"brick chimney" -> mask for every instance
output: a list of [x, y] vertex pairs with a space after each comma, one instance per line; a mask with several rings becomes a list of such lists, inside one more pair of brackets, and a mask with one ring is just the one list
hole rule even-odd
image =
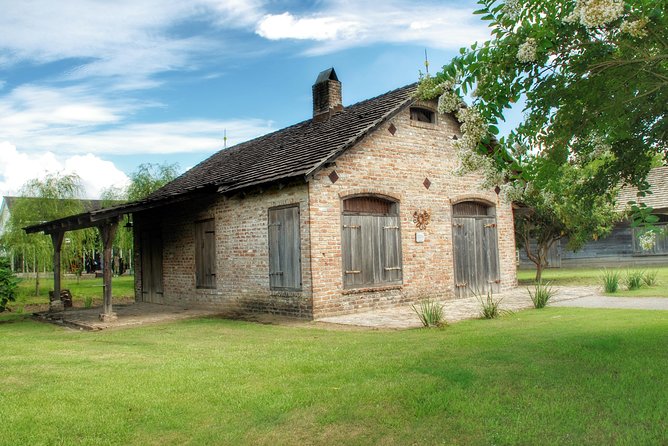
[[341, 84], [333, 67], [320, 73], [315, 83], [312, 88], [313, 100], [313, 120], [317, 122], [327, 121], [333, 115], [343, 109], [342, 103]]

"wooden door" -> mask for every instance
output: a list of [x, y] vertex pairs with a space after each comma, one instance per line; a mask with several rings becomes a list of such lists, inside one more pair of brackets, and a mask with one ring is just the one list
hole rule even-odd
[[453, 217], [453, 239], [454, 261], [455, 293], [457, 297], [466, 297], [474, 294], [483, 295], [489, 291], [498, 292], [500, 288], [499, 264], [498, 259], [498, 242], [495, 216], [468, 216], [466, 217]]
[[162, 240], [159, 233], [146, 231], [141, 234], [141, 264], [142, 272], [141, 276], [142, 280], [142, 301], [152, 303], [162, 303], [163, 299], [163, 251]]

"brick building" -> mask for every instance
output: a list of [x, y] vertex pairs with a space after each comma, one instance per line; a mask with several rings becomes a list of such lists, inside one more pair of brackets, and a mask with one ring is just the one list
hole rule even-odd
[[341, 86], [333, 69], [321, 73], [313, 87], [313, 119], [219, 152], [149, 197], [153, 201], [195, 192], [190, 200], [135, 213], [136, 300], [162, 303], [195, 302], [248, 311], [270, 312], [312, 318], [414, 301], [422, 297], [453, 298], [473, 290], [506, 289], [516, 284], [512, 209], [492, 191], [479, 189], [480, 178], [473, 175], [462, 177], [453, 174], [458, 162], [451, 142], [459, 134], [459, 125], [453, 116], [436, 114], [436, 103], [416, 102], [412, 97], [414, 84], [347, 107], [342, 107]]
[[137, 301], [164, 303], [201, 303], [231, 310], [265, 312], [314, 318], [412, 302], [422, 298], [457, 298], [474, 292], [499, 291], [516, 285], [514, 232], [511, 206], [490, 190], [482, 190], [479, 175], [457, 176], [454, 172], [458, 163], [452, 141], [461, 135], [459, 124], [453, 116], [436, 113], [436, 102], [422, 102], [414, 100], [415, 83], [349, 106], [342, 106], [341, 85], [333, 68], [320, 73], [313, 88], [313, 118], [303, 122], [216, 153], [143, 201], [76, 218], [31, 230], [62, 231], [93, 224], [113, 224], [116, 215], [132, 213], [135, 235], [135, 289]]

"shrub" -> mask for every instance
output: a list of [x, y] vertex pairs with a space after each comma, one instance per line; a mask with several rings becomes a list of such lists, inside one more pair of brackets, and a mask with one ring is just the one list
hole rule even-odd
[[657, 285], [658, 281], [657, 280], [658, 271], [657, 270], [653, 270], [651, 271], [646, 271], [643, 276], [643, 282], [649, 287], [651, 287]]
[[418, 316], [424, 327], [440, 327], [448, 324], [444, 321], [443, 306], [437, 302], [428, 299], [420, 301], [417, 305], [411, 305], [411, 307]]
[[93, 299], [93, 297], [89, 295], [85, 295], [87, 296], [84, 296], [84, 307], [87, 308], [87, 309], [92, 307]]
[[528, 291], [534, 306], [537, 309], [544, 308], [547, 304], [550, 299], [555, 295], [555, 292], [549, 284], [540, 282], [535, 285], [535, 287], [533, 295], [531, 291], [528, 287], [527, 290]]
[[15, 294], [18, 284], [18, 279], [11, 270], [9, 259], [5, 257], [0, 257], [0, 312], [4, 312], [9, 302], [15, 301]]
[[620, 275], [619, 271], [609, 270], [605, 269], [602, 273], [601, 278], [603, 285], [604, 292], [609, 293], [614, 293], [618, 291], [619, 287]]
[[503, 299], [501, 298], [495, 300], [492, 291], [488, 291], [485, 297], [478, 294], [474, 293], [481, 305], [481, 317], [487, 319], [493, 319], [498, 317], [501, 315], [500, 304]]
[[645, 274], [644, 275], [644, 271], [632, 270], [628, 270], [626, 274], [625, 281], [628, 290], [633, 290], [638, 289], [642, 286]]

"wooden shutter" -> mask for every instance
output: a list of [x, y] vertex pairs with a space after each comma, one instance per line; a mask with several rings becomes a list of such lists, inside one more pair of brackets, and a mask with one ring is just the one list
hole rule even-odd
[[268, 215], [269, 269], [270, 289], [301, 289], [301, 262], [299, 206], [291, 206], [283, 208], [270, 209]]
[[399, 226], [399, 216], [390, 216], [386, 217], [369, 215], [344, 215], [342, 219], [343, 223], [342, 234], [342, 250], [344, 281], [344, 287], [349, 288], [378, 285], [389, 283], [400, 283], [402, 279], [400, 227]]
[[344, 287], [349, 288], [360, 286], [364, 283], [362, 272], [362, 257], [363, 253], [362, 240], [362, 217], [351, 215], [344, 215], [342, 218], [342, 252], [343, 274]]
[[400, 223], [398, 215], [389, 217], [379, 218], [383, 223], [383, 249], [384, 253], [383, 272], [383, 281], [387, 283], [394, 283], [401, 282], [402, 278], [401, 244], [400, 229]]
[[215, 221], [212, 219], [195, 223], [195, 246], [196, 244], [195, 254], [196, 284], [198, 288], [216, 288], [216, 268], [215, 245]]

